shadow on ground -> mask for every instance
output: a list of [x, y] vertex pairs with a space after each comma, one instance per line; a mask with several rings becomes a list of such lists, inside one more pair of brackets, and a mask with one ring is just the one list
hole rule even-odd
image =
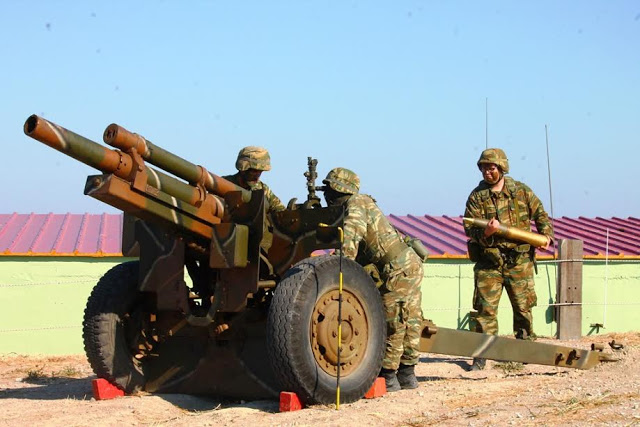
[[198, 396], [183, 394], [154, 394], [158, 397], [183, 410], [191, 412], [199, 412], [238, 407], [249, 409], [254, 409], [269, 413], [279, 412], [279, 402], [268, 400], [244, 401], [232, 401], [203, 396]]
[[[93, 400], [92, 380], [97, 377], [91, 376], [83, 378], [65, 378], [61, 377], [30, 379], [24, 379], [22, 382], [31, 386], [0, 390], [0, 399], [51, 400], [64, 400], [68, 399], [79, 400]], [[246, 401], [221, 399], [205, 396], [199, 396], [183, 394], [145, 394], [138, 395], [143, 398], [155, 396], [185, 411], [192, 412], [208, 411], [233, 407], [239, 407], [258, 410], [269, 413], [279, 411], [279, 402], [267, 400]]]
[[31, 387], [23, 387], [10, 389], [0, 390], [0, 399], [22, 399], [45, 400], [73, 399], [76, 400], [89, 400], [93, 397], [92, 390], [91, 381], [95, 376], [83, 378], [51, 378], [32, 380], [23, 379], [23, 382], [32, 385]]
[[456, 365], [466, 371], [469, 366], [472, 360], [468, 358], [462, 358], [440, 357], [422, 357], [419, 359], [420, 363], [447, 363]]

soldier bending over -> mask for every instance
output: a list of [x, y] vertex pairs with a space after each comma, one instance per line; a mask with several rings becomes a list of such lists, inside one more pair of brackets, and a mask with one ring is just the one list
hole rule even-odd
[[352, 171], [344, 168], [333, 168], [322, 183], [326, 184], [324, 195], [328, 205], [345, 205], [343, 255], [363, 265], [373, 264], [378, 268], [383, 283], [379, 289], [381, 294], [386, 314], [387, 329], [386, 348], [380, 376], [385, 378], [386, 387], [389, 392], [419, 387], [414, 369], [419, 360], [419, 343], [422, 319], [421, 308], [421, 285], [423, 273], [421, 260], [416, 254], [402, 239], [370, 196], [359, 193], [360, 178]]

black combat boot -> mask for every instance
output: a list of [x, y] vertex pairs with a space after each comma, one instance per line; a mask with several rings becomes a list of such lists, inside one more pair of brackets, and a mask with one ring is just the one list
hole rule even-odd
[[468, 371], [475, 371], [484, 370], [486, 365], [486, 359], [482, 358], [473, 358], [473, 363], [469, 366]]
[[393, 392], [401, 390], [401, 386], [396, 375], [396, 370], [382, 368], [379, 376], [385, 378], [386, 392]]
[[414, 389], [419, 387], [419, 384], [415, 375], [415, 365], [408, 365], [400, 364], [397, 374], [397, 379], [402, 389]]
[[520, 329], [515, 332], [515, 338], [518, 339], [523, 340], [536, 341], [537, 337], [535, 333], [531, 332], [530, 334], [526, 329]]

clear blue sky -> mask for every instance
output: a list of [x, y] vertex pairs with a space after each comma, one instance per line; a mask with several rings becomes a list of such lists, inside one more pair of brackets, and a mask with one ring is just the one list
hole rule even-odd
[[100, 143], [104, 128], [113, 121], [220, 175], [233, 173], [236, 154], [245, 145], [261, 145], [271, 150], [273, 170], [262, 176], [283, 201], [306, 198], [304, 173], [308, 155], [318, 158], [321, 179], [334, 166], [345, 166], [360, 174], [363, 192], [373, 195], [387, 214], [461, 215], [468, 195], [481, 178], [475, 162], [486, 143], [485, 107], [488, 103], [488, 144], [506, 149], [514, 178], [529, 184], [550, 211], [545, 129], [548, 124], [554, 216], [640, 216], [640, 1], [257, 1], [3, 1], [0, 19], [0, 144], [4, 158], [0, 175], [1, 213], [116, 212], [111, 207], [81, 194], [86, 176], [95, 171], [23, 135], [22, 125], [33, 112]]

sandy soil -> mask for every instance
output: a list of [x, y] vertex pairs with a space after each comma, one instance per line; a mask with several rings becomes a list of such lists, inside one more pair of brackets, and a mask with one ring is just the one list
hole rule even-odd
[[615, 352], [620, 361], [601, 364], [589, 371], [529, 365], [490, 363], [489, 369], [478, 372], [465, 372], [470, 359], [424, 354], [416, 371], [420, 382], [419, 389], [389, 393], [378, 399], [364, 399], [351, 404], [341, 404], [339, 412], [332, 406], [315, 406], [294, 412], [278, 413], [278, 401], [232, 402], [186, 395], [148, 395], [130, 396], [104, 401], [95, 401], [92, 396], [91, 381], [95, 377], [83, 356], [51, 357], [33, 357], [10, 355], [0, 357], [0, 425], [62, 425], [66, 426], [143, 425], [199, 426], [256, 425], [321, 425], [325, 426], [358, 425], [378, 426], [467, 425], [472, 426], [495, 425], [640, 425], [640, 332], [597, 336], [563, 344], [587, 349], [592, 342], [605, 344], [607, 351], [613, 352], [606, 343], [612, 340], [624, 344], [624, 349]]

